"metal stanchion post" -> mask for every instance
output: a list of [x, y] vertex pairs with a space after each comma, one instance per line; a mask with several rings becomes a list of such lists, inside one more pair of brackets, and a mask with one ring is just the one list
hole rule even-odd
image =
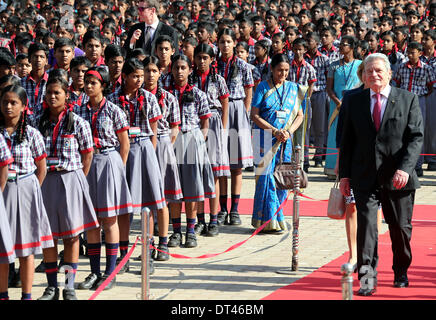
[[345, 300], [353, 300], [353, 279], [352, 275], [353, 271], [353, 265], [349, 263], [346, 263], [341, 266], [341, 271], [342, 277], [341, 281], [342, 287], [342, 299]]
[[144, 208], [141, 213], [142, 235], [142, 256], [141, 254], [142, 268], [141, 274], [142, 282], [142, 287], [141, 294], [142, 300], [149, 300], [150, 298], [149, 290], [150, 286], [150, 277], [149, 273], [150, 259], [149, 239], [150, 237], [149, 233], [150, 217], [150, 209]]
[[295, 148], [295, 166], [296, 173], [294, 177], [294, 187], [293, 210], [293, 220], [292, 243], [292, 263], [291, 267], [292, 271], [298, 271], [298, 262], [299, 240], [299, 216], [300, 202], [299, 198], [300, 188], [300, 177], [301, 163], [300, 165], [301, 153], [302, 148], [298, 144]]

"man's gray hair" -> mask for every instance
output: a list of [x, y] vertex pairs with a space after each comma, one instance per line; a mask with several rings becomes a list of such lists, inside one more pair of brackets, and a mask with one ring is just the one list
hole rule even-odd
[[385, 54], [379, 53], [374, 53], [369, 55], [363, 60], [364, 68], [365, 68], [367, 64], [373, 61], [378, 59], [383, 61], [387, 72], [391, 71], [391, 68], [390, 63], [388, 58]]
[[143, 0], [138, 2], [143, 2], [147, 3], [149, 7], [153, 7], [158, 11], [160, 7], [160, 1], [158, 0]]

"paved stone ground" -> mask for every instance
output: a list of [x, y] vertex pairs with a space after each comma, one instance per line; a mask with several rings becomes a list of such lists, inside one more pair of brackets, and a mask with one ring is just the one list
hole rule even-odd
[[[156, 272], [151, 276], [150, 289], [150, 298], [158, 300], [257, 300], [309, 274], [347, 251], [346, 235], [343, 221], [337, 221], [324, 217], [300, 217], [300, 226], [299, 271], [290, 273], [292, 240], [292, 219], [289, 215], [286, 219], [289, 231], [281, 234], [258, 234], [241, 246], [232, 251], [212, 258], [202, 259], [171, 259], [165, 262], [155, 262]], [[254, 230], [250, 223], [251, 215], [241, 215], [242, 226], [222, 226], [218, 237], [198, 237], [198, 247], [193, 249], [179, 248], [171, 248], [171, 253], [176, 253], [192, 257], [196, 257], [207, 253], [220, 253], [235, 244], [248, 238]], [[96, 300], [139, 300], [141, 295], [140, 261], [134, 260], [142, 252], [139, 244], [134, 250], [130, 264], [130, 272], [117, 276], [116, 287], [101, 293]], [[310, 168], [309, 183], [305, 193], [315, 199], [327, 199], [333, 181], [327, 179], [322, 168]], [[422, 188], [417, 191], [416, 204], [436, 204], [436, 173], [425, 171], [422, 180]], [[244, 172], [243, 191], [240, 198], [252, 198], [254, 194], [254, 174], [249, 172]], [[35, 300], [42, 294], [46, 285], [45, 274], [36, 273], [32, 295]], [[90, 271], [89, 263], [87, 257], [80, 257], [79, 266], [76, 278], [76, 283], [83, 281]], [[135, 215], [131, 236], [132, 244], [140, 234], [140, 217]], [[93, 291], [76, 290], [79, 300], [86, 300], [92, 295]], [[20, 298], [21, 288], [9, 288], [10, 299], [16, 300]], [[104, 249], [102, 249], [102, 265], [104, 270]], [[58, 275], [59, 282], [63, 282], [63, 275]], [[36, 257], [35, 264], [40, 262], [41, 257]], [[383, 231], [387, 231], [387, 226], [383, 223]], [[338, 286], [340, 286], [340, 278], [338, 269]]]

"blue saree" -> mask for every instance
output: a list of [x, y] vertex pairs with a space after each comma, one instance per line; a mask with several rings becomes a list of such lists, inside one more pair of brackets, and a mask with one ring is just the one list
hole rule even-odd
[[[334, 85], [333, 90], [338, 99], [342, 100], [344, 91], [353, 89], [360, 84], [360, 81], [357, 74], [357, 70], [362, 61], [360, 60], [354, 60], [350, 63], [341, 65], [341, 61], [335, 61], [329, 68], [328, 77], [334, 79]], [[337, 155], [330, 153], [335, 153], [336, 143], [336, 131], [338, 119], [338, 112], [336, 111], [336, 105], [333, 100], [330, 100], [329, 115], [329, 125], [327, 143], [327, 152], [324, 170], [325, 175], [336, 176], [334, 170], [336, 163]]]
[[[252, 218], [252, 226], [257, 228], [272, 218], [280, 206], [287, 196], [287, 190], [277, 190], [275, 184], [273, 174], [275, 166], [280, 160], [281, 149], [285, 146], [283, 161], [290, 162], [292, 154], [292, 139], [288, 140], [285, 145], [279, 144], [277, 149], [273, 149], [277, 141], [270, 130], [263, 130], [253, 123], [253, 142], [254, 160], [256, 168], [256, 185]], [[262, 81], [258, 86], [252, 100], [252, 107], [258, 108], [260, 117], [278, 129], [283, 129], [288, 128], [295, 118], [299, 110], [304, 108], [304, 99], [301, 99], [301, 91], [298, 85], [292, 82], [286, 81], [281, 87], [275, 88], [270, 86], [267, 81]], [[283, 208], [277, 214], [265, 227], [262, 231], [281, 231], [287, 229], [284, 220]], [[269, 152], [269, 157], [265, 156]], [[259, 171], [259, 167], [263, 168]]]

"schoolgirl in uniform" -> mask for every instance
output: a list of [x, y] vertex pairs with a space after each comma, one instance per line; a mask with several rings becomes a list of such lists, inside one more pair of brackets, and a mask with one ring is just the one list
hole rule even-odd
[[[163, 183], [155, 150], [158, 121], [163, 117], [156, 96], [142, 88], [144, 81], [144, 65], [136, 58], [130, 58], [124, 64], [122, 70], [122, 86], [113, 93], [107, 97], [108, 101], [118, 105], [125, 113], [130, 125], [129, 133], [130, 147], [126, 168], [127, 180], [132, 197], [134, 211], [140, 213], [143, 208], [147, 207], [151, 210], [158, 210], [158, 221], [161, 221], [161, 242], [167, 235], [169, 216], [168, 209], [165, 200]], [[120, 230], [120, 240], [121, 260], [128, 251], [130, 224], [129, 215], [120, 215], [118, 219]], [[128, 270], [128, 263], [126, 263], [126, 271]]]
[[223, 77], [217, 74], [215, 68], [211, 66], [215, 56], [213, 48], [206, 44], [200, 44], [195, 48], [194, 55], [195, 68], [192, 74], [195, 86], [206, 93], [212, 116], [209, 119], [209, 126], [208, 137], [206, 144], [215, 180], [215, 186], [216, 198], [209, 198], [210, 204], [210, 222], [208, 227], [206, 224], [204, 214], [204, 202], [200, 202], [197, 215], [198, 221], [196, 228], [197, 233], [209, 236], [214, 236], [218, 235], [217, 215], [219, 210], [219, 178], [224, 177], [226, 178], [230, 176], [230, 170], [227, 147], [227, 135], [225, 130], [228, 123], [228, 100], [229, 94], [227, 86]]
[[250, 68], [252, 73], [254, 83], [253, 92], [254, 92], [257, 86], [261, 81], [261, 75], [259, 71], [252, 63], [248, 61], [249, 53], [249, 46], [246, 42], [242, 41], [241, 41], [236, 45], [235, 52], [236, 56], [246, 62]]
[[[173, 145], [179, 132], [178, 126], [181, 122], [179, 105], [177, 100], [174, 95], [163, 89], [159, 82], [160, 75], [159, 62], [158, 58], [152, 56], [148, 56], [143, 60], [144, 68], [144, 88], [156, 97], [163, 116], [157, 123], [157, 130], [156, 153], [164, 186], [164, 193], [165, 199], [169, 203], [183, 199], [183, 194]], [[167, 237], [169, 221], [164, 215], [158, 216], [159, 244], [155, 259], [158, 261], [164, 261], [169, 259], [168, 250], [168, 241]]]
[[252, 97], [252, 89], [254, 85], [252, 74], [250, 69], [246, 62], [239, 58], [234, 53], [234, 49], [236, 45], [236, 36], [232, 29], [222, 29], [218, 35], [218, 45], [221, 55], [218, 61], [218, 71], [220, 75], [224, 77], [230, 94], [229, 98], [228, 143], [228, 150], [231, 173], [231, 197], [232, 197], [230, 213], [228, 213], [227, 206], [227, 177], [220, 178], [220, 202], [221, 210], [218, 215], [218, 222], [233, 225], [239, 225], [241, 222], [238, 211], [238, 207], [242, 183], [242, 169], [253, 166], [253, 155], [251, 139], [251, 129], [249, 117], [250, 106]]
[[35, 115], [34, 124], [40, 131], [44, 139], [47, 156], [47, 174], [42, 187], [42, 193], [52, 232], [55, 246], [43, 250], [45, 270], [48, 282], [48, 286], [40, 300], [59, 300], [59, 292], [57, 278], [57, 261], [58, 257], [57, 250], [57, 240], [62, 239], [64, 246], [64, 264], [68, 266], [72, 273], [72, 280], [63, 291], [63, 300], [75, 300], [74, 281], [79, 255], [79, 233], [98, 227], [98, 223], [90, 195], [86, 178], [92, 159], [93, 143], [91, 130], [88, 123], [71, 111], [71, 106], [67, 105], [68, 97], [68, 83], [63, 77], [49, 77], [47, 84], [47, 90], [41, 112]]
[[[9, 300], [8, 291], [8, 278], [10, 266], [16, 258], [14, 248], [9, 222], [7, 216], [6, 210], [4, 206], [4, 202], [2, 197], [0, 197], [0, 300]], [[0, 136], [0, 186], [2, 191], [4, 190], [8, 176], [8, 164], [12, 163], [14, 160], [5, 140], [1, 134]]]
[[[197, 202], [202, 201], [206, 198], [210, 198], [215, 197], [215, 193], [213, 173], [208, 156], [205, 141], [211, 115], [206, 94], [187, 81], [192, 71], [191, 62], [185, 55], [176, 55], [172, 60], [172, 75], [165, 88], [178, 99], [181, 112], [181, 119], [180, 132], [175, 143], [175, 150], [181, 182], [187, 219], [187, 230], [185, 243], [185, 247], [191, 248], [197, 246], [196, 236], [194, 231], [197, 212]], [[174, 233], [170, 237], [168, 244], [169, 247], [174, 247], [182, 244], [181, 223], [181, 212], [182, 202], [170, 203], [170, 210]]]
[[[109, 74], [105, 67], [92, 67], [85, 73], [85, 92], [90, 99], [86, 104], [74, 107], [74, 111], [90, 124], [94, 143], [94, 154], [87, 179], [91, 196], [97, 216], [105, 232], [106, 264], [104, 276], [100, 272], [101, 233], [99, 228], [87, 231], [88, 251], [91, 267], [91, 274], [79, 285], [79, 289], [95, 289], [105, 281], [115, 268], [119, 244], [119, 229], [116, 216], [132, 213], [133, 209], [131, 196], [127, 182], [125, 168], [130, 148], [130, 143], [128, 134], [129, 124], [125, 113], [116, 105], [106, 99], [103, 95], [109, 84]], [[115, 278], [104, 289], [111, 289], [115, 284]]]
[[264, 39], [256, 42], [254, 48], [255, 56], [256, 58], [252, 61], [250, 63], [255, 66], [259, 73], [261, 78], [260, 80], [263, 81], [268, 80], [270, 77], [270, 64], [271, 60], [269, 57], [270, 44], [268, 40]]
[[21, 86], [13, 85], [4, 88], [1, 92], [1, 101], [0, 132], [4, 137], [15, 161], [9, 165], [8, 181], [3, 194], [7, 214], [11, 228], [11, 232], [16, 255], [20, 262], [20, 275], [22, 283], [22, 300], [30, 300], [34, 271], [34, 254], [42, 254], [42, 249], [54, 246], [50, 225], [44, 205], [40, 187], [46, 175], [46, 155], [44, 141], [39, 131], [27, 125], [27, 94]]

